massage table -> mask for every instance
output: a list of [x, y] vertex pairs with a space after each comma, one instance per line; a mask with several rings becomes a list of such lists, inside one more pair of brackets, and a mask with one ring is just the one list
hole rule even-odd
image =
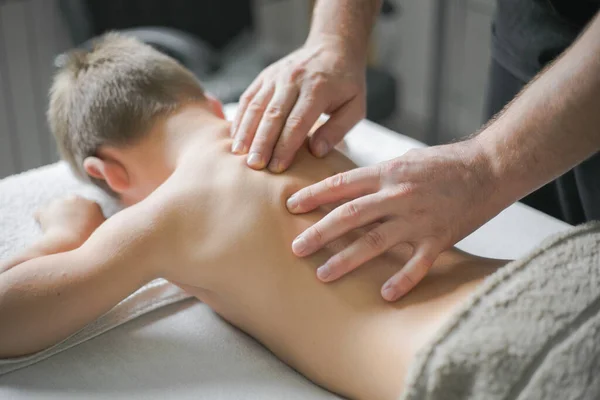
[[[140, 316], [109, 331], [27, 367], [0, 376], [0, 399], [64, 399], [75, 398], [98, 399], [208, 399], [212, 400], [255, 399], [339, 399], [339, 397], [315, 385], [286, 365], [253, 339], [222, 320], [205, 305], [194, 299], [185, 299]], [[93, 188], [84, 186], [73, 178], [64, 163], [58, 163], [0, 181], [0, 256], [12, 254], [39, 235], [30, 214], [34, 209], [52, 198], [74, 192], [93, 198], [101, 195]], [[520, 257], [549, 235], [570, 228], [566, 224], [521, 204], [514, 204], [457, 245], [460, 249], [482, 256], [510, 259]], [[411, 148], [422, 147], [422, 143], [365, 120], [359, 123], [348, 135], [339, 148], [359, 165], [371, 164], [399, 156]], [[230, 117], [235, 106], [228, 106], [225, 110]], [[110, 204], [103, 204], [105, 212], [111, 213]], [[50, 180], [33, 179], [44, 174]]]

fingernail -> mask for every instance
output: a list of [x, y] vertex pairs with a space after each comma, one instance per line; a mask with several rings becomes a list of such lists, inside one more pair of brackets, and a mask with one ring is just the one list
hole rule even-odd
[[279, 173], [283, 172], [284, 168], [283, 169], [283, 164], [279, 159], [275, 158], [271, 160], [271, 161], [269, 164], [269, 169], [270, 171], [275, 173]]
[[292, 250], [296, 255], [300, 256], [307, 250], [308, 246], [308, 244], [305, 238], [301, 235], [302, 236], [299, 236], [293, 241], [292, 246]]
[[238, 140], [235, 140], [232, 146], [232, 152], [236, 154], [243, 154], [244, 152], [244, 145], [242, 141]]
[[316, 143], [315, 150], [315, 155], [318, 157], [322, 157], [326, 155], [329, 149], [329, 147], [326, 141], [323, 140]]
[[327, 263], [317, 269], [317, 277], [321, 280], [325, 281], [330, 276], [332, 272], [330, 267]]
[[292, 211], [296, 209], [298, 206], [298, 198], [296, 194], [294, 194], [287, 200], [286, 205], [288, 209], [288, 210]]
[[397, 296], [397, 293], [394, 287], [389, 282], [384, 285], [384, 286], [382, 290], [382, 295], [384, 299], [388, 301], [392, 301], [396, 300]]
[[256, 153], [251, 153], [248, 158], [247, 163], [249, 166], [255, 168], [260, 169], [264, 168], [265, 164], [260, 154], [255, 152]]

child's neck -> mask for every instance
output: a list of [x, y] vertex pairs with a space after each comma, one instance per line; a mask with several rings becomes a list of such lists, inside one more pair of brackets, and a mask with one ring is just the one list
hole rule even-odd
[[[169, 116], [164, 122], [163, 129], [165, 139], [165, 149], [167, 153], [167, 158], [172, 165], [176, 167], [187, 150], [193, 145], [196, 151], [201, 152], [205, 149], [211, 149], [208, 145], [215, 142], [215, 140], [229, 138], [229, 122], [217, 116], [202, 106], [194, 105], [183, 107], [183, 108], [175, 114]], [[198, 157], [202, 157], [202, 154], [197, 154]], [[205, 142], [206, 146], [202, 146]]]

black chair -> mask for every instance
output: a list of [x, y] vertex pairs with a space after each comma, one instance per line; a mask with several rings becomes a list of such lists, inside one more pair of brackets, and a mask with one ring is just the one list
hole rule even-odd
[[190, 1], [182, 0], [60, 0], [60, 8], [75, 45], [82, 48], [90, 47], [93, 39], [104, 32], [113, 30], [133, 36], [176, 59], [198, 76], [205, 88], [226, 103], [236, 101], [246, 88], [265, 65], [265, 60], [255, 51], [251, 33], [252, 27], [251, 0]]
[[[222, 0], [216, 1], [168, 0], [59, 0], [60, 8], [75, 45], [83, 48], [90, 47], [93, 38], [107, 31], [114, 30], [133, 36], [178, 60], [201, 80], [204, 87], [224, 103], [235, 102], [252, 81], [268, 63], [258, 50], [257, 45], [252, 34], [253, 28], [251, 0]], [[396, 87], [394, 78], [385, 71], [369, 67], [367, 74], [367, 118], [379, 122], [394, 112], [396, 101]], [[383, 13], [391, 12], [389, 8], [384, 7]]]

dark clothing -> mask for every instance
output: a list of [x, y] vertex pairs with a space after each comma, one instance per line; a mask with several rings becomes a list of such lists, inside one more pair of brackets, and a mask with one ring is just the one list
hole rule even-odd
[[[504, 107], [525, 85], [533, 77], [567, 48], [577, 37], [600, 8], [600, 0], [581, 0], [577, 1], [555, 0], [499, 0], [496, 14], [492, 28], [492, 56], [486, 113], [487, 120]], [[523, 199], [524, 203], [571, 224], [576, 224], [591, 220], [600, 220], [600, 152], [596, 154], [559, 178]]]
[[493, 58], [513, 75], [519, 79], [526, 82], [530, 80], [545, 66], [565, 50], [578, 36], [600, 7], [600, 0], [498, 0], [495, 18], [492, 28], [492, 52]]

